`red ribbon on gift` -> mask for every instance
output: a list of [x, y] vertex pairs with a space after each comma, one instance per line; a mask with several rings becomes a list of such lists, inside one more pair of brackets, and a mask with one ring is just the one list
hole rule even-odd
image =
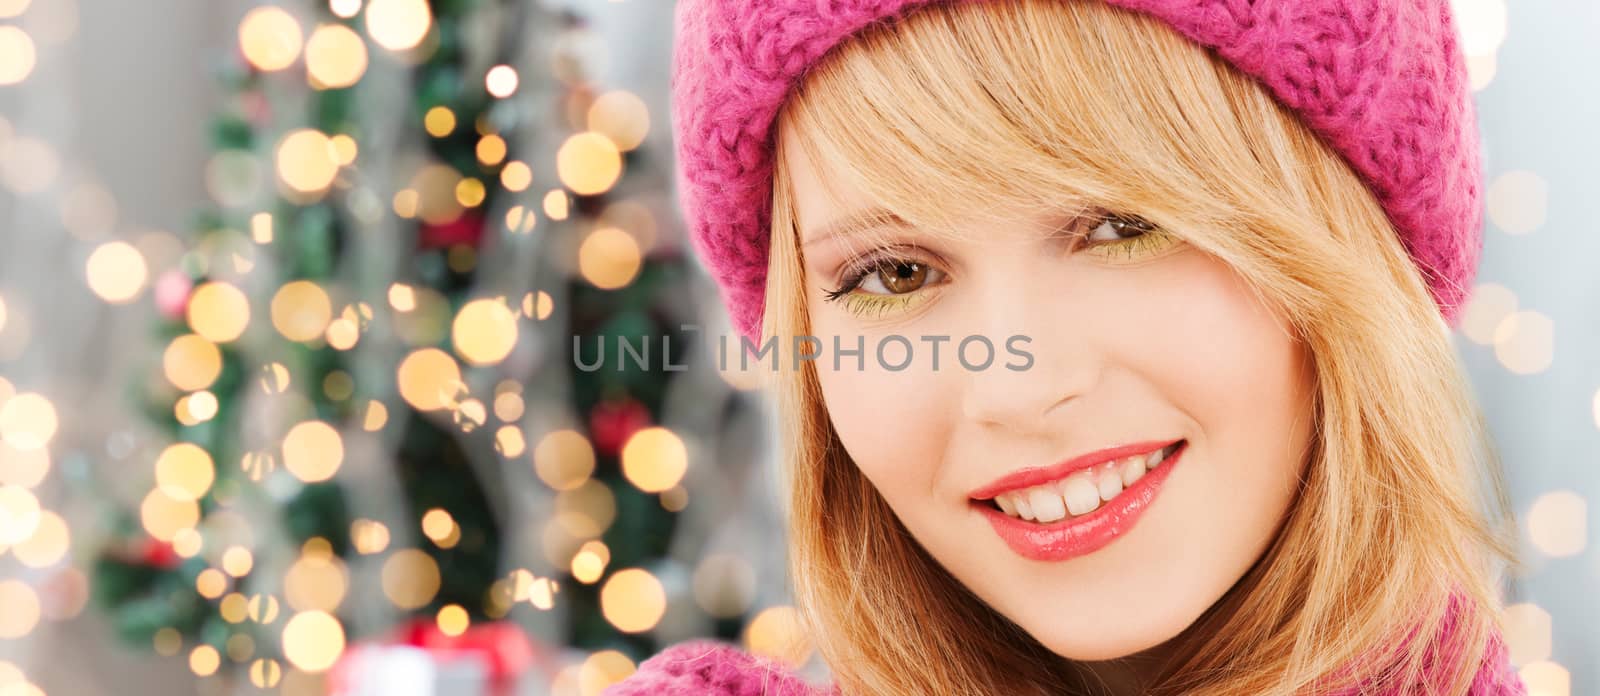
[[[548, 663], [551, 659], [538, 650], [521, 628], [509, 621], [496, 621], [474, 625], [460, 635], [448, 635], [431, 618], [418, 618], [398, 627], [386, 640], [374, 641], [376, 645], [400, 645], [418, 648], [427, 652], [440, 664], [468, 658], [483, 665], [488, 671], [490, 691], [496, 696], [510, 696], [515, 693], [519, 677], [537, 663]], [[329, 685], [333, 694], [347, 693], [354, 685], [349, 683], [348, 665], [341, 664], [359, 652], [359, 648], [347, 652], [330, 676]]]

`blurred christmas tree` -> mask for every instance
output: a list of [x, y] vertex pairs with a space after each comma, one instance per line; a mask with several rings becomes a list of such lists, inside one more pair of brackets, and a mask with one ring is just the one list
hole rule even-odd
[[[674, 247], [641, 237], [637, 208], [612, 199], [623, 173], [647, 166], [636, 148], [649, 122], [642, 103], [627, 93], [596, 94], [581, 72], [581, 56], [556, 49], [554, 113], [543, 113], [522, 98], [529, 4], [478, 0], [334, 0], [297, 9], [261, 5], [239, 24], [239, 54], [223, 71], [228, 106], [216, 120], [205, 180], [216, 205], [197, 215], [182, 269], [157, 280], [162, 353], [133, 394], [166, 439], [152, 454], [154, 481], [136, 506], [114, 508], [112, 541], [95, 560], [93, 594], [125, 639], [169, 655], [185, 655], [196, 674], [216, 674], [230, 658], [258, 688], [336, 667], [348, 640], [445, 641], [505, 618], [518, 601], [548, 610], [558, 597], [567, 604], [568, 643], [585, 648], [624, 645], [637, 657], [657, 649], [640, 623], [660, 618], [606, 615], [599, 589], [607, 569], [643, 566], [662, 556], [687, 495], [679, 481], [688, 462], [682, 441], [658, 424], [672, 370], [661, 361], [619, 364], [615, 352], [568, 355], [574, 334], [585, 352], [627, 341], [688, 345], [667, 305], [685, 302], [689, 263]], [[508, 468], [483, 463], [531, 468], [568, 514], [546, 546], [548, 578], [507, 563]], [[575, 236], [570, 272], [551, 274], [562, 287], [524, 291], [485, 279], [506, 275], [501, 252], [534, 235]], [[530, 437], [519, 424], [543, 383], [494, 376], [493, 367], [557, 363], [578, 428]], [[565, 187], [531, 196], [536, 166], [511, 155], [543, 128], [562, 132], [555, 164]], [[495, 661], [527, 662], [503, 650], [510, 634], [500, 633]], [[581, 31], [581, 19], [564, 13], [560, 32]], [[380, 593], [389, 617], [366, 611]], [[550, 321], [558, 295], [567, 310]], [[368, 591], [358, 577], [378, 578]]]

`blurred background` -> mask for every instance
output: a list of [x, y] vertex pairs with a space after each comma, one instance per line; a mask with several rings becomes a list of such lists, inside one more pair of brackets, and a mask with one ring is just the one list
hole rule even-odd
[[[0, 0], [0, 696], [269, 693], [373, 695], [594, 695], [661, 648], [689, 637], [717, 637], [825, 677], [788, 604], [770, 407], [752, 374], [723, 369], [704, 337], [729, 333], [713, 288], [687, 247], [673, 189], [668, 93], [671, 0], [147, 0]], [[1600, 101], [1591, 74], [1600, 63], [1600, 3], [1460, 0], [1453, 3], [1472, 68], [1488, 179], [1484, 263], [1457, 342], [1507, 466], [1527, 568], [1506, 586], [1512, 657], [1536, 695], [1600, 691], [1599, 553], [1589, 545], [1588, 501], [1600, 499], [1600, 276], [1591, 269], [1600, 252]], [[645, 365], [618, 358], [617, 338], [658, 351]]]

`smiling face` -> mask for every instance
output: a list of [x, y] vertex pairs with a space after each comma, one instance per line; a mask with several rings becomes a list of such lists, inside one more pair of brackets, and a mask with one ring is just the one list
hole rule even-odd
[[[872, 236], [823, 234], [824, 227], [874, 207], [863, 194], [838, 187], [795, 146], [784, 154], [797, 218], [810, 333], [824, 341], [822, 358], [813, 363], [831, 422], [850, 457], [920, 544], [974, 594], [1060, 656], [1082, 660], [1111, 659], [1153, 647], [1177, 635], [1231, 588], [1267, 548], [1294, 497], [1311, 441], [1313, 373], [1304, 348], [1228, 266], [1131, 212], [1050, 217], [1022, 209], [1002, 222], [975, 221], [946, 236], [888, 222]], [[956, 351], [968, 336], [985, 336], [996, 352], [987, 370], [965, 368]], [[910, 366], [893, 371], [906, 356], [905, 343], [888, 342], [880, 364], [877, 347], [888, 336], [903, 336], [912, 346]], [[834, 337], [847, 350], [865, 344], [863, 366], [850, 354], [834, 362]], [[1179, 444], [1178, 453], [1143, 471], [1152, 453]], [[982, 344], [973, 340], [964, 355], [972, 365], [984, 362]]]

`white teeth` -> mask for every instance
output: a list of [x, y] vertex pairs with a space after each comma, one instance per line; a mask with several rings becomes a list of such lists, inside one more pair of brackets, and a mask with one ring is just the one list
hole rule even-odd
[[1070, 476], [1062, 482], [1062, 493], [1065, 499], [1067, 510], [1074, 515], [1083, 515], [1096, 509], [1100, 503], [1099, 491], [1091, 475], [1084, 473], [1078, 473]]
[[1098, 492], [1099, 496], [1102, 501], [1110, 501], [1123, 490], [1123, 485], [1120, 472], [1114, 469], [1110, 469], [1100, 474], [1098, 480]]
[[1058, 521], [1069, 516], [1080, 516], [1094, 511], [1104, 502], [1110, 501], [1141, 479], [1147, 472], [1165, 461], [1169, 450], [1163, 449], [1144, 455], [1137, 455], [1078, 472], [1054, 483], [998, 495], [992, 500], [1006, 515], [1046, 524]]
[[995, 501], [1002, 511], [1008, 515], [1017, 516], [1017, 509], [1014, 503], [1012, 495], [1004, 494], [995, 498]]
[[1017, 508], [1017, 516], [1029, 520], [1035, 520], [1028, 498], [1026, 496], [1018, 495], [1013, 498], [1013, 502]]
[[1032, 490], [1029, 496], [1030, 505], [1038, 522], [1049, 523], [1065, 518], [1067, 514], [1067, 508], [1063, 501], [1062, 497], [1049, 488], [1040, 487]]
[[1131, 486], [1143, 476], [1146, 470], [1146, 465], [1144, 459], [1137, 457], [1130, 457], [1122, 463], [1121, 470], [1121, 480], [1124, 487]]

